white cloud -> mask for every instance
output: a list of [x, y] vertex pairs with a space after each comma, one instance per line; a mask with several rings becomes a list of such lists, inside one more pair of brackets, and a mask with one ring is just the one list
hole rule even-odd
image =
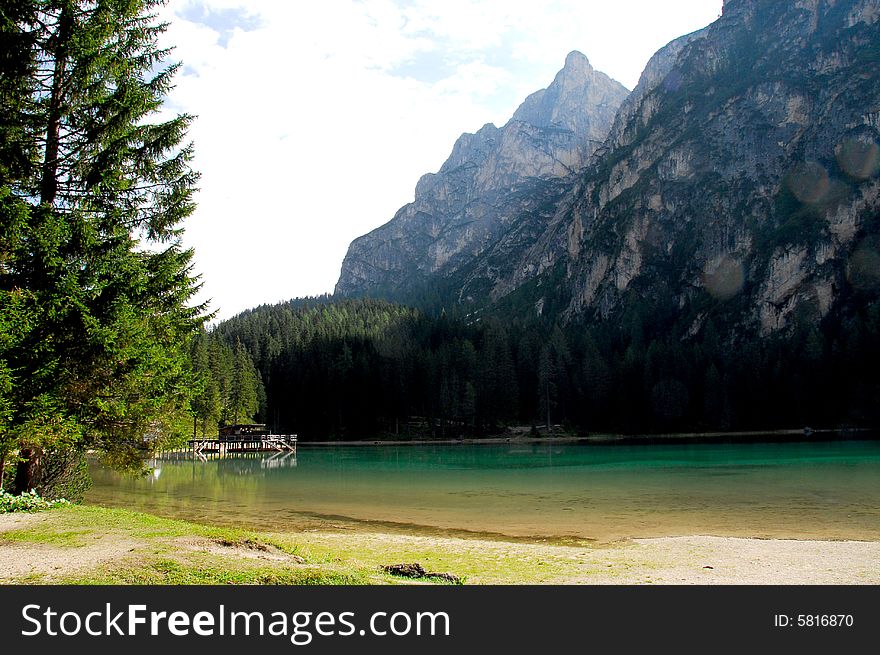
[[486, 122], [504, 123], [525, 96], [549, 83], [571, 49], [582, 50], [596, 67], [632, 88], [649, 55], [672, 38], [707, 24], [720, 13], [721, 0], [618, 0], [614, 3], [575, 0], [540, 3], [458, 0], [434, 1], [348, 0], [296, 3], [273, 0], [171, 0], [162, 15], [172, 23], [164, 41], [177, 47], [173, 56], [185, 64], [166, 106], [199, 115], [190, 133], [198, 151], [195, 166], [202, 174], [199, 208], [186, 225], [186, 243], [196, 248], [196, 267], [204, 276], [204, 292], [223, 318], [258, 304], [331, 291], [349, 241], [390, 219], [398, 208], [412, 199], [415, 183], [423, 173], [438, 170], [460, 132], [477, 130]]

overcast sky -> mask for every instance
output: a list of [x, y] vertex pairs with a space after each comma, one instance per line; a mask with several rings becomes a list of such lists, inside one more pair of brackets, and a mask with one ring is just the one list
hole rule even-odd
[[185, 243], [196, 248], [196, 269], [203, 277], [203, 299], [210, 298], [221, 319], [260, 304], [332, 291], [349, 241], [390, 220], [398, 208], [411, 201], [420, 175], [438, 170], [461, 132], [474, 132], [487, 122], [503, 125], [526, 95], [548, 85], [572, 49], [582, 51], [594, 66], [632, 89], [650, 55], [672, 39], [708, 25], [720, 15], [722, 0], [563, 0], [542, 2], [505, 0], [169, 0], [162, 17], [172, 23], [164, 39], [183, 66], [165, 109], [198, 115], [190, 134], [196, 145], [195, 168], [202, 173], [197, 212], [186, 223]]

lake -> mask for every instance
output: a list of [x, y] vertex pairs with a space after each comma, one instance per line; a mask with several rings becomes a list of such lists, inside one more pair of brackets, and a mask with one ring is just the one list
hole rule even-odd
[[701, 444], [650, 446], [604, 446], [544, 444], [320, 447], [301, 446], [295, 456], [255, 454], [200, 461], [184, 455], [151, 461], [155, 474], [140, 478], [124, 476], [93, 464], [94, 486], [85, 499], [90, 503], [221, 525], [240, 525], [260, 530], [369, 529], [560, 542], [584, 540], [608, 542], [626, 538], [702, 534], [775, 538], [880, 539], [880, 441], [840, 441], [832, 442], [765, 444]]

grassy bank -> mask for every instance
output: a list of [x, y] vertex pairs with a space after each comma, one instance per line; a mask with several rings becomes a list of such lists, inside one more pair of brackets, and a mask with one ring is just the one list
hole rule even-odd
[[212, 527], [124, 510], [84, 506], [75, 506], [36, 514], [5, 514], [0, 539], [0, 547], [31, 559], [31, 572], [7, 577], [2, 581], [16, 583], [109, 584], [365, 584], [387, 582], [388, 577], [375, 571], [309, 553], [290, 540], [233, 528]]
[[468, 584], [809, 584], [880, 584], [880, 541], [819, 541], [690, 536], [632, 540], [605, 545], [529, 543], [455, 536], [398, 534], [337, 528], [291, 533], [264, 533], [202, 525], [118, 509], [75, 506], [43, 512], [0, 514], [0, 584], [367, 584], [440, 583], [406, 580], [381, 572], [384, 565], [418, 561], [427, 571], [452, 573]]
[[0, 583], [121, 584], [398, 584], [415, 582], [383, 573], [381, 566], [418, 561], [427, 571], [452, 573], [467, 583], [541, 583], [567, 575], [566, 566], [574, 562], [557, 554], [532, 552], [531, 545], [469, 539], [361, 532], [348, 530], [287, 533], [267, 533], [168, 519], [132, 511], [91, 506], [72, 506], [45, 512], [0, 515], [0, 554], [7, 556], [0, 577]]

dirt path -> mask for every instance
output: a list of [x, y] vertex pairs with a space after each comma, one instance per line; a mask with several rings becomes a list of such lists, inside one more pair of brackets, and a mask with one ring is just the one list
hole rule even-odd
[[[93, 533], [74, 534], [61, 530], [53, 540], [50, 536], [45, 543], [26, 540], [22, 541], [4, 539], [5, 534], [53, 524], [57, 519], [58, 514], [53, 512], [0, 514], [0, 583], [32, 578], [37, 576], [50, 579], [81, 571], [90, 570], [109, 562], [126, 558], [141, 542], [119, 535], [111, 535], [98, 531]], [[75, 537], [79, 539], [76, 546], [68, 545]]]

